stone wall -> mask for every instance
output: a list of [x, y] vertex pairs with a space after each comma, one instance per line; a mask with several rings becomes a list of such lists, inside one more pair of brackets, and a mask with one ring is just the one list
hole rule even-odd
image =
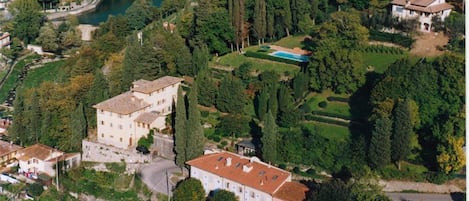
[[154, 138], [154, 142], [152, 146], [151, 147], [152, 152], [156, 155], [170, 160], [174, 160], [175, 158], [174, 147], [174, 143], [173, 136], [171, 135], [167, 135], [163, 134], [155, 133]]
[[134, 149], [123, 149], [112, 146], [106, 145], [96, 142], [86, 140], [82, 140], [82, 151], [83, 149], [82, 157], [82, 161], [101, 162], [107, 163], [114, 162], [119, 162], [124, 161], [127, 163], [137, 163], [152, 162], [152, 155], [144, 155], [138, 152]]

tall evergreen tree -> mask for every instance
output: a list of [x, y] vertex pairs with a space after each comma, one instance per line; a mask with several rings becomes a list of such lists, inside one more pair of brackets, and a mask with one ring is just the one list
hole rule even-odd
[[257, 96], [256, 102], [257, 100], [257, 115], [260, 121], [264, 120], [264, 117], [268, 110], [269, 104], [268, 106], [269, 97], [268, 90], [266, 89], [261, 89]]
[[17, 90], [16, 98], [15, 99], [13, 103], [14, 108], [13, 113], [14, 118], [15, 116], [15, 121], [9, 129], [9, 133], [11, 137], [11, 138], [21, 145], [28, 144], [26, 132], [27, 130], [26, 124], [27, 126], [27, 119], [25, 116], [25, 112], [26, 110], [24, 101], [25, 97], [23, 92], [21, 91], [23, 90]]
[[101, 70], [99, 69], [95, 71], [93, 82], [89, 91], [88, 92], [86, 102], [86, 107], [85, 111], [87, 122], [88, 127], [91, 128], [95, 128], [96, 126], [96, 113], [94, 109], [93, 110], [92, 105], [96, 104], [109, 98], [109, 89], [107, 81], [104, 76]]
[[408, 100], [407, 99], [404, 101], [399, 101], [393, 112], [393, 120], [394, 124], [393, 125], [392, 146], [391, 153], [392, 153], [391, 157], [392, 161], [397, 163], [399, 171], [400, 169], [400, 161], [406, 158], [410, 152], [411, 146], [410, 146], [412, 131], [412, 124], [411, 113]]
[[29, 122], [29, 132], [32, 137], [33, 141], [38, 144], [41, 133], [41, 111], [39, 103], [40, 98], [36, 90], [34, 90], [32, 95], [30, 96], [32, 97], [31, 101], [31, 105], [28, 116], [30, 117]]
[[197, 82], [194, 83], [188, 96], [188, 120], [186, 126], [186, 142], [187, 146], [186, 155], [186, 161], [193, 159], [203, 154], [205, 140], [204, 137], [203, 126], [202, 128], [200, 117], [201, 119], [199, 108], [198, 110], [197, 91], [198, 91], [197, 86]]
[[181, 87], [178, 88], [177, 96], [176, 109], [175, 126], [175, 130], [174, 139], [175, 145], [174, 147], [176, 155], [176, 163], [179, 167], [183, 167], [185, 162], [186, 162], [186, 149], [187, 145], [186, 132], [186, 128], [187, 116], [185, 102], [185, 96], [183, 95], [183, 91]]
[[233, 76], [229, 75], [229, 76], [224, 77], [220, 84], [219, 90], [219, 94], [217, 97], [217, 102], [216, 108], [223, 112], [236, 113], [240, 114], [243, 112], [245, 107], [246, 97], [244, 93], [244, 87], [241, 81]]
[[262, 44], [264, 41], [265, 36], [266, 38], [266, 30], [267, 26], [266, 21], [266, 0], [255, 0], [254, 13], [253, 12], [254, 27], [255, 33], [258, 40], [258, 44]]
[[81, 145], [82, 139], [86, 138], [87, 132], [87, 128], [86, 117], [84, 111], [84, 106], [81, 102], [73, 112], [71, 116], [70, 129], [71, 127], [71, 135], [69, 139], [70, 141], [70, 146], [68, 151], [80, 151], [81, 149]]
[[278, 128], [275, 122], [275, 120], [271, 112], [270, 111], [266, 114], [266, 118], [262, 129], [262, 136], [261, 140], [262, 144], [262, 155], [265, 162], [269, 162], [273, 163], [277, 162], [277, 144], [278, 132]]
[[200, 104], [208, 107], [212, 106], [215, 102], [215, 100], [217, 92], [217, 88], [216, 84], [213, 79], [208, 75], [209, 71], [205, 70], [206, 71], [199, 72], [199, 73], [196, 79], [199, 91], [198, 92], [198, 100]]
[[392, 126], [392, 122], [389, 118], [384, 116], [379, 118], [375, 121], [374, 129], [373, 129], [370, 143], [368, 156], [369, 156], [370, 163], [370, 167], [378, 169], [383, 167], [391, 162], [391, 142]]
[[192, 70], [192, 75], [196, 75], [199, 73], [198, 72], [208, 69], [209, 53], [209, 51], [206, 45], [204, 44], [195, 47], [192, 53], [192, 63], [193, 67]]
[[278, 113], [278, 95], [277, 97], [278, 92], [278, 88], [277, 84], [272, 84], [274, 85], [269, 86], [269, 95], [270, 95], [268, 103], [269, 106], [268, 111], [270, 111], [273, 117], [276, 118]]

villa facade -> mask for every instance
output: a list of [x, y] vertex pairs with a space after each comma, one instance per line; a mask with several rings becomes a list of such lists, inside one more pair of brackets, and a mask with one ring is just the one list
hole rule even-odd
[[452, 9], [451, 5], [445, 2], [445, 0], [394, 0], [391, 2], [392, 6], [392, 15], [401, 19], [418, 19], [420, 31], [429, 32], [433, 30], [432, 23], [432, 17], [436, 16], [440, 17], [443, 22], [450, 14]]
[[240, 201], [299, 201], [305, 199], [305, 193], [308, 189], [302, 184], [291, 181], [291, 173], [260, 161], [257, 157], [246, 157], [229, 152], [221, 152], [207, 154], [187, 162], [190, 167], [190, 177], [200, 180], [207, 195], [211, 192], [223, 189], [234, 193]]
[[97, 116], [97, 141], [100, 143], [126, 149], [136, 147], [139, 139], [149, 133], [150, 129], [154, 129], [158, 131], [166, 128], [166, 116], [172, 112], [172, 107], [177, 98], [177, 90], [183, 79], [178, 77], [166, 76], [153, 81], [141, 80], [134, 81], [130, 91], [124, 93], [92, 106], [96, 108]]

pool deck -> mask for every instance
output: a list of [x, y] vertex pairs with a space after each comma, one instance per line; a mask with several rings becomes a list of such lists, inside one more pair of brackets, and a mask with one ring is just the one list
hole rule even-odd
[[310, 51], [301, 49], [297, 47], [296, 47], [292, 49], [279, 46], [274, 45], [270, 45], [270, 48], [274, 50], [281, 51], [289, 52], [292, 53], [302, 55], [309, 56], [313, 53]]

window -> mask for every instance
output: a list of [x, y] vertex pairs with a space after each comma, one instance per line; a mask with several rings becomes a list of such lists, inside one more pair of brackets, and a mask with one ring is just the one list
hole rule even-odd
[[160, 101], [157, 101], [157, 105], [160, 105]]
[[252, 191], [250, 195], [252, 199], [253, 198], [255, 197], [255, 193], [253, 192]]
[[110, 123], [110, 127], [113, 127], [113, 125], [114, 124]]
[[100, 112], [102, 114], [104, 114], [104, 110], [101, 109]]
[[104, 121], [101, 121], [101, 125], [104, 125]]
[[113, 138], [113, 135], [110, 135], [110, 138]]
[[101, 137], [104, 138], [104, 134], [101, 134]]
[[175, 86], [175, 84], [173, 84], [172, 87], [173, 89]]
[[119, 129], [123, 129], [123, 126], [121, 125], [119, 125]]
[[171, 106], [169, 106], [168, 109], [168, 111], [171, 111]]
[[403, 11], [403, 7], [402, 7], [398, 6], [400, 7], [396, 7], [396, 12], [398, 13], [402, 13]]
[[429, 17], [430, 13], [425, 13], [425, 17]]
[[412, 10], [410, 10], [410, 15], [413, 15], [414, 13], [414, 11]]
[[124, 141], [122, 140], [124, 139], [120, 138], [120, 142]]
[[165, 99], [163, 99], [162, 102], [163, 105], [165, 103]]
[[239, 193], [242, 193], [242, 187], [239, 187], [238, 189]]
[[122, 115], [120, 114], [119, 113], [118, 118], [122, 118]]
[[229, 189], [230, 185], [228, 181], [226, 184], [226, 188]]

